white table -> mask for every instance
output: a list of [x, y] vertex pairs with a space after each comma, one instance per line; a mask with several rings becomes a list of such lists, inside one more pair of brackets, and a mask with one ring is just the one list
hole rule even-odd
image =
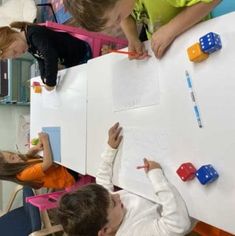
[[[44, 88], [41, 95], [33, 92], [33, 88], [31, 88], [31, 110], [30, 133], [31, 138], [35, 138], [42, 128], [43, 127], [54, 127], [56, 126], [61, 128], [61, 164], [69, 168], [82, 174], [86, 174], [86, 109], [87, 103], [86, 99], [87, 93], [87, 84], [86, 69], [87, 65], [82, 65], [74, 67], [59, 72], [61, 79], [60, 83], [55, 93], [49, 94]], [[31, 82], [36, 81], [41, 82], [41, 78], [37, 77], [32, 79]]]
[[[235, 173], [234, 169], [235, 163], [235, 73], [235, 30], [234, 26], [235, 18], [235, 12], [200, 24], [185, 33], [176, 40], [162, 60], [155, 62], [159, 65], [160, 105], [118, 112], [113, 112], [112, 101], [112, 81], [111, 76], [114, 64], [124, 58], [120, 55], [107, 55], [90, 61], [88, 72], [88, 115], [87, 144], [87, 173], [95, 176], [100, 160], [100, 155], [104, 148], [107, 138], [107, 130], [114, 122], [119, 121], [123, 127], [124, 140], [115, 164], [114, 182], [120, 186], [150, 199], [154, 200], [154, 195], [151, 187], [142, 171], [136, 172], [135, 167], [131, 168], [127, 172], [127, 164], [124, 159], [139, 156], [139, 163], [144, 156], [151, 157], [160, 162], [167, 177], [179, 190], [186, 202], [190, 215], [196, 218], [235, 234]], [[220, 33], [223, 46], [222, 50], [213, 54], [205, 61], [198, 64], [191, 63], [187, 57], [186, 48], [198, 41], [199, 37], [211, 31]], [[197, 168], [205, 164], [212, 164], [220, 175], [219, 179], [207, 186], [203, 186], [195, 179], [189, 182], [182, 182], [175, 173], [180, 164], [188, 161], [193, 163]], [[200, 129], [196, 122], [185, 78], [185, 69], [190, 71], [204, 127]]]

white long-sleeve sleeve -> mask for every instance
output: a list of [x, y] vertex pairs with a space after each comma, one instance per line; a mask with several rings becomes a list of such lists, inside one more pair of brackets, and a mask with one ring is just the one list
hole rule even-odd
[[144, 198], [128, 192], [126, 191], [119, 191], [121, 198], [122, 202], [126, 208], [127, 212], [123, 221], [116, 235], [117, 236], [183, 236], [190, 230], [191, 222], [184, 202], [177, 190], [167, 180], [163, 174], [162, 169], [156, 169], [149, 171], [148, 176], [151, 182], [155, 192], [156, 196], [156, 202], [150, 201]]
[[107, 190], [112, 191], [113, 191], [113, 185], [112, 181], [113, 173], [113, 163], [118, 150], [119, 149], [114, 149], [109, 146], [107, 146], [105, 150], [102, 154], [101, 156], [101, 160], [102, 160], [97, 173], [96, 176], [96, 183], [101, 185], [105, 187]]
[[157, 232], [158, 231], [162, 233], [159, 235], [166, 235], [173, 236], [183, 235], [190, 229], [191, 223], [187, 210], [186, 206], [184, 202], [176, 188], [171, 184], [167, 180], [164, 175], [161, 169], [156, 169], [149, 171], [148, 176], [151, 182], [155, 192], [156, 196], [156, 203], [161, 205], [161, 210], [160, 215], [162, 216], [158, 219], [155, 219], [154, 223]]

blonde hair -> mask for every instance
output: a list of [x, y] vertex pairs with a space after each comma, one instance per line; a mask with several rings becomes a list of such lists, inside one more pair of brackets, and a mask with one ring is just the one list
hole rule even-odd
[[8, 26], [0, 27], [0, 58], [2, 58], [4, 54], [7, 50], [10, 45], [16, 40], [16, 34], [20, 31], [17, 31], [17, 29], [21, 31], [25, 31], [26, 27], [29, 25], [31, 25], [31, 23], [25, 22], [13, 22]]
[[3, 56], [7, 49], [15, 40], [15, 33], [17, 33], [17, 31], [10, 28], [11, 27], [5, 26], [7, 27], [0, 27], [0, 59]]

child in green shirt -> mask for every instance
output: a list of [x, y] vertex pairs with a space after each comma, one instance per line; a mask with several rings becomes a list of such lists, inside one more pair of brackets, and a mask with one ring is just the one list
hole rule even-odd
[[142, 59], [146, 57], [148, 53], [139, 38], [136, 23], [139, 22], [144, 24], [148, 38], [151, 38], [151, 44], [153, 52], [157, 58], [161, 58], [167, 49], [171, 44], [175, 38], [207, 16], [210, 12], [221, 0], [99, 0], [95, 1], [85, 0], [64, 0], [64, 4], [81, 26], [91, 31], [99, 31], [121, 25], [122, 28], [128, 40], [129, 51], [135, 52], [137, 53], [129, 57], [132, 59]]

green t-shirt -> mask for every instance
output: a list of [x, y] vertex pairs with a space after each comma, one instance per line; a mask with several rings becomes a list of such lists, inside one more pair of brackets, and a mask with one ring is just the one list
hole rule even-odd
[[167, 23], [186, 7], [191, 6], [199, 2], [203, 2], [208, 3], [212, 1], [213, 0], [136, 0], [135, 6], [132, 15], [138, 24], [139, 23], [143, 23], [148, 26], [147, 34], [149, 38], [150, 36], [151, 38], [151, 34], [156, 31], [159, 27]]

